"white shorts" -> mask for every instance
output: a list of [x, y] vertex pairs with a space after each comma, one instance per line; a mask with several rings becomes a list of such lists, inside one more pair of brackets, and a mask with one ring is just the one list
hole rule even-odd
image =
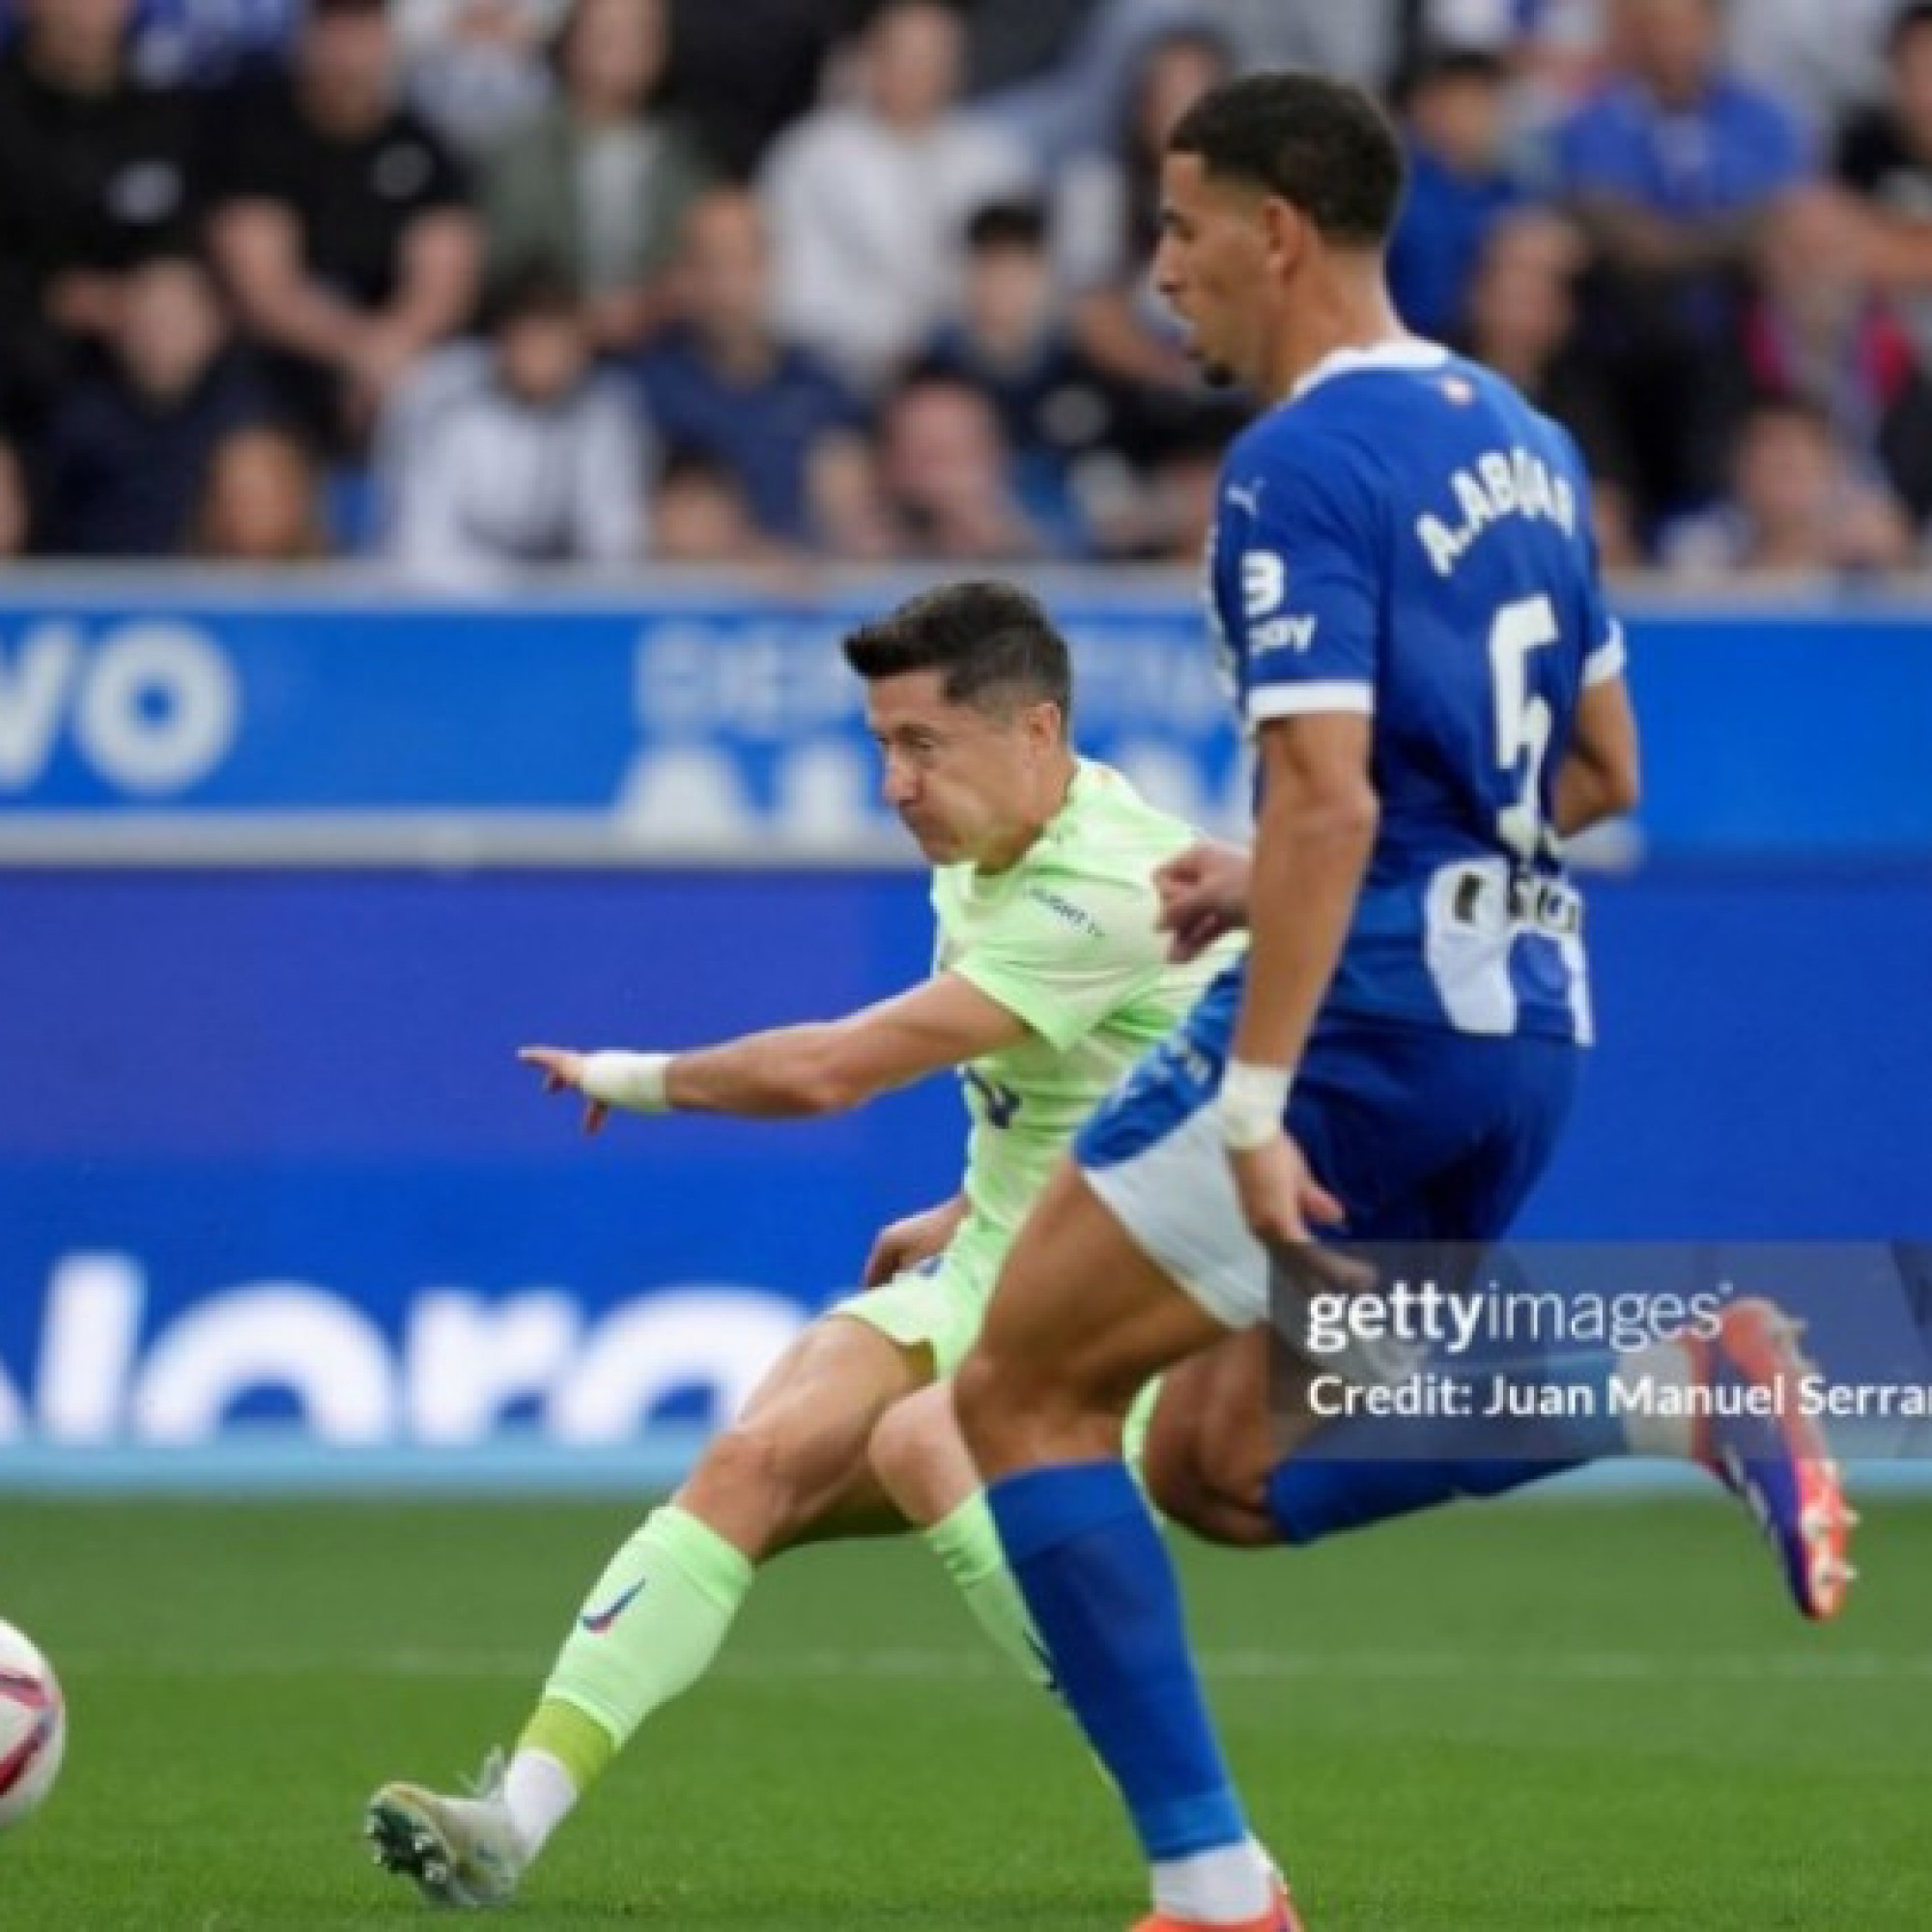
[[1269, 1265], [1265, 1251], [1246, 1226], [1213, 1109], [1204, 1107], [1128, 1158], [1104, 1166], [1083, 1168], [1084, 1178], [1136, 1244], [1212, 1319], [1231, 1329], [1246, 1328], [1265, 1320], [1269, 1313]]

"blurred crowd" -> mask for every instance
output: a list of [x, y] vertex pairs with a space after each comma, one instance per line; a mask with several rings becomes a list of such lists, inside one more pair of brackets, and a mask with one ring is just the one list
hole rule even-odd
[[1576, 435], [1594, 475], [1605, 559], [1685, 573], [1888, 571], [1926, 560], [1932, 492], [1932, 0], [0, 0], [0, 555], [292, 560], [378, 555], [429, 580], [484, 585], [536, 563], [663, 559], [739, 567], [789, 559], [1195, 560], [1216, 462], [1244, 407], [1199, 385], [1148, 279], [1164, 132], [1203, 88], [1255, 66], [1316, 65], [1380, 89], [1406, 135], [1413, 181], [1391, 266], [1407, 323], [1501, 369]]

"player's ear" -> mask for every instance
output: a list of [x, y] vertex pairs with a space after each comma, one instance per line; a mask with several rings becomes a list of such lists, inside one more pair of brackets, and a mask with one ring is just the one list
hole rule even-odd
[[1059, 747], [1065, 735], [1065, 720], [1060, 704], [1050, 699], [1042, 699], [1025, 708], [1023, 723], [1030, 745], [1036, 752], [1045, 753]]
[[1264, 197], [1260, 205], [1260, 219], [1264, 245], [1271, 261], [1284, 272], [1291, 271], [1298, 265], [1311, 242], [1314, 231], [1306, 214], [1284, 197], [1270, 194]]

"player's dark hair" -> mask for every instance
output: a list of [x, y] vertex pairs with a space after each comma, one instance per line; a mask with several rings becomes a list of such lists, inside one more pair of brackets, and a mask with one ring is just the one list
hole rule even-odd
[[1391, 232], [1401, 204], [1406, 173], [1400, 139], [1374, 98], [1354, 85], [1307, 71], [1270, 71], [1245, 75], [1213, 87], [1183, 113], [1169, 135], [1168, 151], [1198, 156], [1208, 175], [1246, 181], [1300, 210], [1323, 237], [1339, 242], [1381, 244]]
[[1058, 706], [1065, 729], [1071, 720], [1071, 669], [1067, 645], [1037, 600], [1014, 584], [997, 580], [970, 580], [941, 585], [918, 594], [882, 617], [859, 627], [843, 640], [847, 664], [867, 682], [917, 671], [941, 670], [944, 697], [995, 715], [1008, 716], [1016, 703], [1050, 701]]

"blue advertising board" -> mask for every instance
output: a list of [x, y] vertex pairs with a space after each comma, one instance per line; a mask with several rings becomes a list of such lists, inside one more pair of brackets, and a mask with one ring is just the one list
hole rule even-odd
[[[29, 1454], [136, 1446], [149, 1457], [244, 1445], [270, 1421], [337, 1451], [460, 1455], [516, 1438], [643, 1472], [663, 1426], [714, 1424], [825, 1297], [852, 1281], [880, 1224], [952, 1191], [963, 1118], [950, 1081], [936, 1080], [848, 1117], [796, 1123], [622, 1120], [596, 1141], [513, 1060], [524, 1041], [679, 1045], [761, 1024], [839, 1011], [924, 972], [928, 934], [921, 882], [908, 874], [237, 872], [0, 872], [0, 1482]], [[1932, 1234], [1923, 1151], [1932, 1142], [1931, 877], [1646, 875], [1593, 894], [1601, 1032], [1575, 1127], [1521, 1231], [1528, 1237], [1578, 1239], [1885, 1239]]]
[[[353, 587], [223, 595], [205, 579], [14, 580], [0, 587], [0, 860], [63, 852], [49, 835], [99, 839], [165, 812], [178, 856], [216, 855], [236, 829], [325, 820], [343, 838], [375, 832], [420, 858], [427, 832], [574, 836], [582, 851], [650, 856], [900, 851], [878, 802], [858, 688], [836, 649], [842, 633], [908, 586], [851, 586], [810, 599], [641, 588], [635, 596], [534, 595], [501, 606], [412, 601]], [[1755, 853], [1867, 856], [1931, 852], [1932, 616], [1922, 603], [1718, 611], [1638, 607], [1632, 616], [1633, 676], [1649, 744], [1649, 788], [1640, 822], [1645, 849], [1663, 857]], [[1076, 643], [1082, 743], [1131, 772], [1151, 795], [1211, 829], [1242, 822], [1245, 780], [1188, 586], [1176, 579], [1114, 582], [1089, 575], [1041, 585]]]

